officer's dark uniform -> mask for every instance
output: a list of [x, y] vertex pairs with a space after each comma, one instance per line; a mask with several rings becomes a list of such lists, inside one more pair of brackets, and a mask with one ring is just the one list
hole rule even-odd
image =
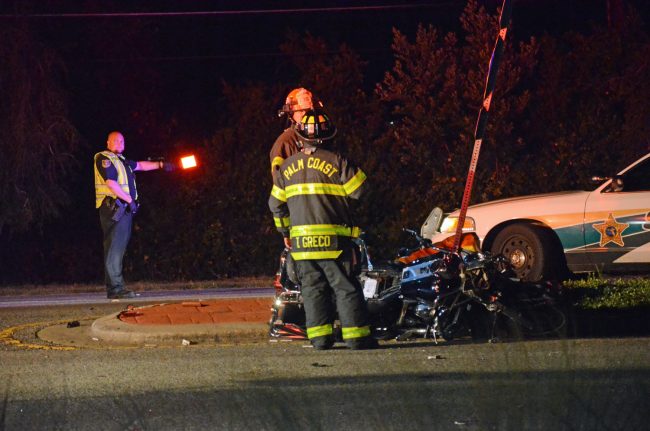
[[96, 199], [96, 206], [99, 210], [100, 221], [104, 238], [103, 244], [104, 252], [105, 280], [108, 296], [124, 291], [124, 281], [122, 273], [123, 266], [122, 261], [131, 235], [132, 221], [133, 216], [129, 211], [125, 211], [119, 221], [112, 220], [114, 204], [116, 196], [106, 185], [106, 180], [115, 180], [123, 190], [136, 200], [137, 194], [134, 171], [137, 166], [137, 162], [125, 158], [107, 150], [96, 154], [94, 158], [95, 163], [94, 167]]
[[363, 191], [366, 175], [339, 155], [319, 147], [306, 146], [305, 150], [289, 157], [274, 175], [274, 183], [269, 202], [276, 226], [285, 237], [290, 236], [292, 244], [292, 253], [301, 282], [306, 316], [307, 336], [316, 348], [329, 348], [333, 343], [333, 315], [331, 294], [334, 294], [342, 328], [342, 335], [349, 347], [357, 348], [371, 347], [375, 342], [371, 337], [367, 317], [367, 309], [361, 287], [352, 272], [352, 238], [358, 236], [360, 228], [354, 227], [349, 204], [351, 199], [358, 199]]
[[300, 151], [302, 146], [297, 136], [294, 128], [291, 127], [284, 130], [284, 132], [277, 138], [272, 147], [270, 153], [271, 170], [272, 174], [279, 170], [284, 161], [292, 155]]

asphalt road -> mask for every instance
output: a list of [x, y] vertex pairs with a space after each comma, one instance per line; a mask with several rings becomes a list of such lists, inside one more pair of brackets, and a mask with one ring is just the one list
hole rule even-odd
[[[316, 351], [299, 342], [269, 342], [241, 345], [119, 349], [82, 349], [67, 351], [28, 349], [0, 343], [0, 430], [195, 430], [208, 429], [241, 430], [384, 430], [425, 429], [458, 430], [629, 430], [646, 429], [650, 414], [650, 338], [551, 340], [487, 344], [463, 342], [436, 345], [430, 342], [382, 343], [382, 348], [371, 351], [349, 351], [342, 348], [324, 352]], [[117, 312], [123, 305], [110, 303], [72, 306], [0, 308], [0, 328], [66, 319], [81, 319]], [[38, 343], [34, 335], [39, 325], [30, 325], [14, 335], [29, 343]]]
[[[267, 296], [272, 297], [274, 293], [274, 288], [217, 288], [213, 289], [144, 291], [138, 293], [138, 297], [126, 300], [112, 301], [118, 303], [126, 301], [136, 305], [149, 302], [164, 302], [186, 300], [202, 300], [238, 297]], [[10, 307], [33, 307], [40, 306], [73, 305], [105, 304], [108, 302], [105, 291], [95, 292], [69, 293], [41, 295], [0, 296], [0, 309]]]

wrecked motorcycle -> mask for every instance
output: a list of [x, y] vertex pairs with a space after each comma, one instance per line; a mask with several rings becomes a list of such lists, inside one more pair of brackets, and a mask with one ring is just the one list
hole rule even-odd
[[[356, 240], [361, 258], [361, 268], [358, 277], [367, 302], [372, 333], [375, 338], [385, 340], [394, 338], [399, 341], [419, 337], [446, 341], [465, 336], [493, 341], [504, 338], [559, 335], [566, 325], [566, 317], [558, 305], [556, 287], [549, 284], [523, 282], [515, 278], [507, 260], [501, 256], [494, 256], [480, 251], [477, 236], [464, 233], [459, 252], [450, 251], [450, 242], [433, 245], [426, 237], [437, 227], [443, 212], [437, 208], [429, 215], [419, 234], [412, 230], [404, 229], [416, 242], [415, 247], [400, 249], [396, 261], [377, 266], [372, 263], [363, 239]], [[282, 254], [274, 285], [276, 294], [269, 326], [270, 337], [290, 339], [306, 339], [305, 319], [300, 288], [289, 254], [286, 249]]]

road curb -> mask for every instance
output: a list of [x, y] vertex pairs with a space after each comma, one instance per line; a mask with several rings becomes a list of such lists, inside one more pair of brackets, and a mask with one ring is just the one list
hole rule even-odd
[[269, 340], [268, 320], [272, 298], [257, 295], [249, 297], [241, 297], [167, 303], [162, 303], [137, 307], [130, 305], [124, 310], [101, 317], [69, 322], [65, 325], [58, 322], [45, 326], [36, 336], [52, 345], [67, 346], [81, 348], [141, 347], [158, 346], [185, 346], [195, 344], [213, 345], [264, 342]]
[[193, 344], [209, 342], [214, 343], [235, 343], [242, 342], [263, 341], [268, 339], [268, 325], [264, 323], [237, 323], [203, 324], [159, 325], [135, 325], [123, 322], [118, 318], [120, 311], [95, 320], [91, 325], [90, 334], [102, 341], [110, 344], [131, 345], [145, 345], [149, 344], [162, 345], [181, 345], [185, 339]]

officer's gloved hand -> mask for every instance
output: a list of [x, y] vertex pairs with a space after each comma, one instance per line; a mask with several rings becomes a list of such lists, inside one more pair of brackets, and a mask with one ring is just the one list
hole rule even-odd
[[129, 203], [129, 210], [132, 214], [136, 214], [139, 208], [139, 205], [137, 201], [133, 200]]
[[176, 166], [173, 163], [169, 162], [163, 162], [162, 167], [165, 172], [171, 172], [175, 170], [176, 170]]

